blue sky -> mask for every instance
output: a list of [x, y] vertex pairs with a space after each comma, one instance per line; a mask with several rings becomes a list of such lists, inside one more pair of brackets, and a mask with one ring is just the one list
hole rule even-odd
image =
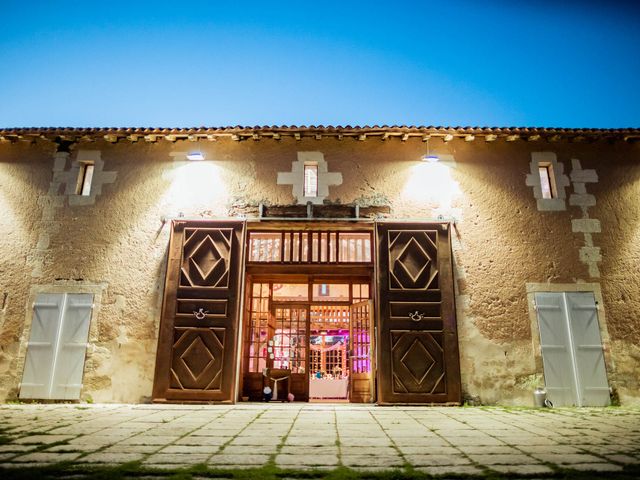
[[0, 127], [57, 126], [126, 126], [319, 125], [369, 125], [378, 124], [582, 127], [640, 127], [640, 7], [625, 1], [532, 0], [524, 3], [502, 0], [440, 2], [286, 2], [163, 2], [72, 2], [68, 1], [26, 2], [0, 0]]

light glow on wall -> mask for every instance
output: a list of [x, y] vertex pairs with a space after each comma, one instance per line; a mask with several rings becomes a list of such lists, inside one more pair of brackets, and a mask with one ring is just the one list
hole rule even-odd
[[402, 199], [408, 203], [418, 203], [422, 208], [427, 207], [432, 209], [436, 215], [454, 216], [453, 206], [456, 200], [462, 193], [458, 183], [451, 174], [451, 166], [453, 162], [448, 161], [432, 162], [421, 162], [416, 163], [410, 167], [405, 185], [401, 195]]
[[163, 196], [161, 202], [163, 210], [170, 216], [176, 216], [180, 213], [187, 217], [194, 216], [227, 216], [228, 193], [222, 167], [219, 162], [209, 161], [185, 161], [178, 164], [168, 175], [170, 183]]

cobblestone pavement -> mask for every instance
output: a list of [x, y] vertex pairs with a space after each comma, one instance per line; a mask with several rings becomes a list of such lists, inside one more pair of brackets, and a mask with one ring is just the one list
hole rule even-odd
[[373, 472], [394, 469], [416, 476], [421, 472], [434, 475], [490, 475], [551, 477], [579, 471], [595, 472], [608, 477], [640, 471], [640, 409], [624, 408], [591, 409], [514, 409], [495, 407], [385, 407], [339, 404], [251, 404], [190, 406], [180, 405], [0, 405], [0, 476], [4, 477], [28, 468], [59, 467], [64, 470], [88, 471], [129, 462], [141, 472], [168, 472], [197, 465], [200, 471], [207, 472], [228, 469], [269, 468], [273, 471], [330, 470], [338, 468]]

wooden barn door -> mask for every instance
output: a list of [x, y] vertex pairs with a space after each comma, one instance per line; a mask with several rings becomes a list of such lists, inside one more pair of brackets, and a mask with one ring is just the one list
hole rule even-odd
[[378, 223], [377, 228], [378, 262], [378, 310], [379, 326], [378, 349], [378, 403], [461, 403], [461, 388], [453, 284], [450, 233], [449, 223]]
[[153, 394], [154, 401], [216, 401], [233, 402], [234, 394], [239, 294], [244, 224], [238, 221], [173, 221], [172, 227], [157, 356]]

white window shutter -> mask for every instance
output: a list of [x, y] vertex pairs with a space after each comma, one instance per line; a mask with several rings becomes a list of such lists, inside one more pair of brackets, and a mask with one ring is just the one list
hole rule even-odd
[[569, 322], [572, 333], [575, 361], [577, 369], [578, 391], [580, 398], [580, 404], [584, 406], [607, 406], [610, 402], [609, 387], [607, 379], [605, 364], [597, 312], [597, 307], [593, 294], [588, 292], [578, 292], [576, 293], [567, 293], [567, 302], [569, 313]]
[[88, 335], [92, 311], [93, 294], [39, 294], [34, 305], [33, 318], [19, 397], [26, 399], [52, 399], [71, 400], [79, 398], [81, 389]]
[[63, 295], [57, 294], [38, 294], [33, 307], [33, 317], [28, 345], [19, 397], [26, 399], [40, 399], [49, 398], [58, 335], [61, 321], [63, 300]]
[[570, 345], [563, 297], [562, 293], [545, 293], [535, 293], [535, 301], [540, 332], [540, 342], [543, 360], [545, 384], [548, 399], [556, 406], [569, 405], [575, 405], [576, 394]]
[[67, 294], [63, 319], [54, 371], [51, 398], [71, 400], [79, 398], [81, 389], [89, 329], [92, 311], [93, 294]]

